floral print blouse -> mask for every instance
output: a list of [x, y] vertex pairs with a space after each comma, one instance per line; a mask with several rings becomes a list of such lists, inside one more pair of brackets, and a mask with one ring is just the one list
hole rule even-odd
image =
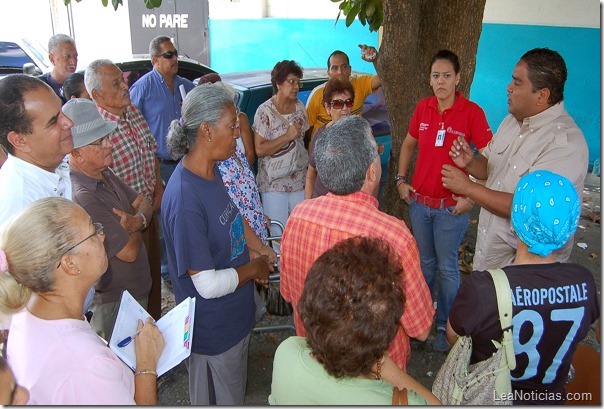
[[252, 229], [265, 245], [267, 242], [268, 233], [262, 205], [256, 181], [252, 170], [241, 148], [237, 144], [234, 154], [226, 160], [218, 163], [218, 167], [224, 184], [227, 191], [232, 200]]
[[[271, 184], [269, 181], [266, 169], [270, 157], [258, 157], [258, 164], [257, 184], [260, 192], [294, 192], [304, 190], [307, 168], [293, 173], [290, 176], [274, 180]], [[272, 140], [286, 133], [289, 125], [284, 123], [269, 109], [269, 106], [277, 110], [271, 98], [259, 106], [256, 112], [252, 129], [262, 137]], [[296, 112], [289, 114], [283, 114], [283, 117], [290, 122], [299, 122], [302, 126], [300, 140], [303, 144], [303, 139], [304, 133], [310, 128], [309, 123], [305, 108], [301, 101], [297, 99], [296, 106]]]

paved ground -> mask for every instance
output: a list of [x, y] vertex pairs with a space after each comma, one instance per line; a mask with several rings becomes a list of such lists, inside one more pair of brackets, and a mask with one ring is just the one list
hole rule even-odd
[[[599, 297], [601, 292], [601, 260], [602, 254], [600, 217], [600, 178], [590, 174], [587, 179], [580, 225], [575, 237], [575, 246], [570, 261], [583, 265], [593, 273], [596, 281]], [[270, 393], [273, 355], [279, 343], [293, 333], [292, 331], [271, 331], [253, 334], [250, 347], [248, 369], [248, 384], [245, 405], [267, 405], [267, 398]], [[412, 341], [412, 357], [408, 367], [409, 373], [427, 387], [431, 387], [436, 373], [446, 358], [446, 354], [433, 351], [432, 346], [433, 334], [425, 343]], [[189, 405], [188, 388], [188, 376], [183, 363], [158, 379], [159, 389], [159, 404], [172, 406]], [[476, 222], [479, 213], [475, 210], [471, 217], [472, 223], [468, 231], [463, 248], [462, 260], [471, 260], [476, 236]], [[293, 317], [279, 317], [267, 315], [257, 326], [293, 323]], [[174, 304], [173, 295], [165, 287], [162, 292], [165, 310], [171, 308]], [[592, 346], [596, 345], [594, 327], [584, 342]]]

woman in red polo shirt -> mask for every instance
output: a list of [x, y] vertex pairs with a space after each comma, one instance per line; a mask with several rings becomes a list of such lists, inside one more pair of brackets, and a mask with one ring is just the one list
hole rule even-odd
[[[461, 135], [481, 152], [492, 138], [492, 133], [482, 109], [476, 104], [466, 99], [456, 88], [460, 80], [460, 64], [456, 54], [448, 50], [440, 50], [430, 61], [430, 83], [435, 96], [423, 99], [417, 105], [410, 123], [408, 133], [401, 148], [399, 159], [399, 172], [395, 178], [400, 197], [408, 204], [413, 233], [419, 248], [422, 272], [435, 300], [437, 269], [441, 272], [439, 277], [436, 320], [437, 334], [434, 343], [434, 350], [445, 351], [449, 349], [445, 339], [445, 330], [449, 311], [459, 287], [458, 249], [469, 225], [469, 212], [474, 204], [468, 199], [455, 196], [443, 186], [441, 180], [441, 169], [444, 164], [454, 165], [448, 154], [454, 140]], [[412, 154], [416, 148], [418, 151], [413, 178], [410, 184], [406, 177]]]

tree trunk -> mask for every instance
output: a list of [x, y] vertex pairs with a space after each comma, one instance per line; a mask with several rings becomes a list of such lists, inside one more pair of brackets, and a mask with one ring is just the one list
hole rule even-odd
[[[430, 60], [435, 53], [442, 49], [449, 49], [459, 56], [461, 68], [461, 79], [458, 90], [468, 98], [476, 64], [476, 55], [486, 0], [382, 0], [384, 14], [383, 35], [377, 69], [383, 84], [383, 88], [391, 122], [392, 147], [388, 170], [388, 181], [381, 204], [381, 210], [404, 220], [410, 226], [406, 205], [400, 199], [393, 180], [398, 171], [398, 163], [400, 148], [408, 130], [408, 125], [416, 105], [420, 99], [434, 95], [429, 85]], [[409, 181], [413, 174], [415, 159], [414, 153], [407, 176]]]

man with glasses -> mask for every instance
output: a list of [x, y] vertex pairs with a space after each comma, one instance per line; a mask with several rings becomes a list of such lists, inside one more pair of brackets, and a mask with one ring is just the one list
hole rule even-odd
[[[157, 145], [141, 112], [131, 101], [129, 92], [120, 69], [109, 60], [101, 59], [88, 64], [85, 74], [85, 82], [87, 90], [96, 104], [101, 115], [106, 120], [117, 122], [117, 126], [109, 135], [112, 145], [113, 164], [111, 167], [115, 174], [133, 189], [151, 203], [154, 213], [159, 211], [163, 194], [163, 183], [159, 170], [159, 163], [156, 155]], [[143, 239], [147, 251], [153, 284], [149, 297], [148, 312], [156, 319], [161, 318], [160, 238], [158, 217], [154, 216], [145, 223], [149, 226], [143, 230]]]
[[64, 105], [66, 100], [61, 93], [61, 89], [64, 82], [68, 75], [76, 71], [78, 59], [78, 55], [74, 39], [64, 34], [56, 34], [49, 39], [48, 45], [49, 59], [54, 68], [51, 71], [40, 76], [38, 78], [47, 83], [61, 99]]
[[[337, 77], [350, 80], [353, 86], [355, 94], [354, 104], [352, 110], [352, 115], [361, 115], [363, 104], [367, 96], [377, 91], [381, 86], [381, 79], [376, 75], [371, 75], [351, 76], [352, 69], [350, 65], [349, 57], [342, 51], [336, 50], [329, 56], [327, 61], [328, 65], [327, 73], [330, 79]], [[323, 96], [325, 83], [314, 88], [307, 101], [306, 108], [310, 126], [307, 137], [313, 137], [315, 132], [320, 126], [325, 125], [331, 121], [331, 117], [327, 112], [323, 104]], [[358, 45], [361, 49], [361, 57], [364, 61], [371, 62], [375, 65], [378, 57], [378, 52], [374, 47], [365, 45]]]
[[95, 231], [103, 230], [105, 235], [104, 245], [109, 262], [108, 268], [95, 286], [96, 292], [92, 306], [93, 315], [90, 323], [97, 333], [106, 340], [110, 339], [116, 317], [122, 291], [127, 290], [146, 309], [151, 285], [151, 278], [148, 258], [141, 231], [146, 228], [152, 214], [151, 204], [141, 195], [132, 189], [109, 168], [113, 163], [111, 139], [109, 135], [117, 126], [117, 122], [104, 120], [99, 113], [94, 102], [86, 99], [73, 99], [64, 105], [63, 112], [74, 121], [73, 133], [74, 147], [69, 160], [74, 201], [84, 208], [95, 224]]
[[[144, 75], [130, 87], [130, 97], [132, 101], [142, 112], [157, 143], [157, 155], [159, 162], [159, 167], [162, 179], [166, 185], [180, 158], [171, 158], [167, 148], [167, 134], [171, 121], [181, 119], [181, 107], [183, 98], [179, 90], [181, 84], [187, 94], [195, 87], [193, 83], [187, 79], [177, 75], [178, 69], [178, 53], [171, 39], [166, 36], [157, 36], [150, 42], [149, 51], [153, 67], [152, 71]], [[162, 233], [160, 230], [161, 246], [161, 276], [164, 281], [169, 282], [166, 251]], [[154, 207], [154, 211], [160, 211]]]
[[316, 167], [320, 177], [328, 191], [327, 195], [304, 201], [296, 206], [289, 217], [281, 241], [280, 290], [283, 297], [293, 305], [297, 336], [306, 336], [305, 332], [296, 307], [302, 293], [307, 273], [316, 259], [327, 250], [342, 240], [358, 235], [381, 238], [387, 241], [399, 255], [405, 272], [404, 289], [406, 299], [405, 310], [400, 320], [400, 328], [388, 352], [389, 356], [404, 371], [411, 353], [409, 337], [426, 340], [430, 332], [434, 314], [434, 309], [429, 289], [421, 271], [417, 244], [404, 222], [379, 210], [377, 197], [381, 174], [380, 149], [372, 135], [369, 123], [361, 117], [355, 115], [343, 118], [331, 125], [316, 143], [315, 152]]

